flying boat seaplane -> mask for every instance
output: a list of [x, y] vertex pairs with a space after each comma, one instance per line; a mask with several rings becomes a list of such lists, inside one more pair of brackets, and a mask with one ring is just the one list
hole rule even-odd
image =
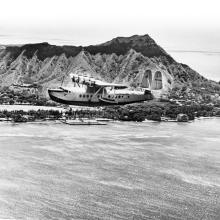
[[126, 86], [121, 84], [109, 83], [96, 79], [92, 77], [75, 74], [71, 72], [70, 76], [74, 85], [70, 87], [61, 87], [54, 89], [48, 89], [49, 97], [54, 101], [59, 103], [71, 105], [86, 106], [94, 106], [117, 105], [121, 105], [138, 102], [141, 102], [152, 99], [151, 91], [146, 89], [141, 91], [135, 91], [130, 89]]

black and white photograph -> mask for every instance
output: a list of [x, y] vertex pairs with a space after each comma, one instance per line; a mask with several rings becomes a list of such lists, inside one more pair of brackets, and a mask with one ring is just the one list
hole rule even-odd
[[51, 0], [1, 0], [0, 5], [0, 220], [220, 220], [220, 1], [215, 0]]

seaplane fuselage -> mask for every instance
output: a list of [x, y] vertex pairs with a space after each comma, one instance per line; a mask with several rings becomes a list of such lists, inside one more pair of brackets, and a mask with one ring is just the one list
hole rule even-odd
[[127, 89], [127, 87], [119, 84], [105, 83], [101, 81], [96, 80], [91, 83], [91, 81], [87, 82], [80, 80], [83, 82], [77, 82], [74, 77], [74, 86], [70, 87], [61, 87], [54, 89], [48, 89], [48, 93], [51, 99], [56, 102], [64, 104], [72, 105], [85, 106], [94, 106], [117, 105], [121, 105], [138, 102], [141, 102], [152, 99], [151, 93], [149, 90], [139, 91], [134, 91]]

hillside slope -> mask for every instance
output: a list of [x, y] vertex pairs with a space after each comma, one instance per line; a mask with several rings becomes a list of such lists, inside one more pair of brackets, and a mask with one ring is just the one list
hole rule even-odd
[[203, 96], [220, 94], [220, 85], [213, 81], [209, 81], [186, 65], [177, 62], [148, 35], [139, 36], [135, 35], [130, 37], [117, 37], [105, 43], [97, 45], [93, 45], [85, 47], [67, 46], [57, 46], [46, 43], [32, 44], [28, 44], [20, 46], [6, 46], [0, 48], [0, 90], [5, 87], [9, 87], [12, 89], [14, 84], [19, 85], [32, 84], [39, 85], [37, 91], [39, 95], [47, 97], [47, 87], [53, 87], [60, 86], [62, 82], [66, 85], [72, 85], [68, 76], [70, 72], [84, 72], [97, 78], [110, 82], [122, 83], [135, 87], [139, 86], [151, 89], [156, 96], [163, 94], [171, 94], [174, 96], [197, 96], [203, 99]]

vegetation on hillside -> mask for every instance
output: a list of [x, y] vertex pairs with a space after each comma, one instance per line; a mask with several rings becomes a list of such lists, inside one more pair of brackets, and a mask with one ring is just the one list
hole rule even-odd
[[41, 106], [55, 106], [58, 104], [56, 103], [51, 101], [43, 97], [39, 96], [36, 94], [29, 93], [29, 92], [24, 90], [22, 91], [18, 91], [12, 90], [6, 87], [0, 91], [0, 104], [11, 104], [9, 105], [18, 104], [25, 104]]

